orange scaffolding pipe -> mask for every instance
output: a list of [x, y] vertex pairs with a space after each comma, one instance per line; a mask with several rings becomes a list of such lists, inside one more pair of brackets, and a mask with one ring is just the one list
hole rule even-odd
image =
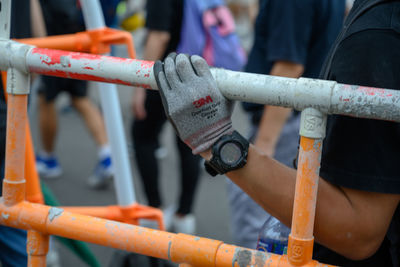
[[[293, 216], [294, 225], [289, 240], [288, 255], [279, 255], [252, 250], [226, 244], [220, 241], [183, 234], [175, 234], [84, 215], [77, 213], [87, 213], [95, 216], [112, 218], [132, 223], [142, 216], [147, 217], [159, 218], [159, 210], [152, 210], [136, 204], [124, 209], [118, 206], [102, 207], [75, 207], [65, 208], [76, 213], [61, 209], [25, 201], [25, 177], [33, 177], [24, 172], [24, 159], [18, 156], [25, 154], [25, 142], [29, 147], [27, 116], [27, 95], [17, 95], [9, 94], [8, 99], [6, 159], [6, 169], [3, 184], [3, 196], [0, 200], [0, 224], [28, 230], [28, 265], [34, 267], [45, 266], [49, 235], [55, 235], [129, 251], [163, 259], [167, 259], [180, 264], [181, 267], [214, 266], [327, 266], [311, 259], [313, 244], [313, 225], [315, 213], [316, 191], [318, 180], [319, 157], [321, 152], [322, 140], [302, 137]], [[73, 35], [52, 37], [49, 44], [56, 46], [63, 44], [63, 49], [104, 53], [109, 47], [108, 41], [120, 38], [125, 39], [106, 29], [102, 29], [97, 32], [80, 33]], [[24, 40], [25, 42], [38, 45], [46, 45], [47, 38], [40, 40]], [[28, 75], [12, 69], [8, 69], [16, 75]], [[108, 37], [100, 38], [98, 33], [103, 30]], [[38, 184], [33, 183], [28, 188], [37, 188]], [[32, 195], [36, 196], [38, 192], [33, 190]], [[28, 155], [34, 155], [32, 150]], [[82, 38], [78, 43], [77, 38]], [[89, 39], [93, 42], [90, 46]]]
[[[18, 41], [24, 43], [37, 46], [37, 47], [58, 49], [70, 51], [88, 52], [96, 54], [110, 52], [110, 45], [115, 44], [125, 44], [130, 57], [134, 59], [136, 55], [131, 34], [125, 31], [117, 30], [106, 27], [100, 29], [90, 30], [73, 34], [60, 35], [37, 38], [33, 38], [19, 39]], [[140, 219], [148, 219], [156, 221], [160, 229], [164, 230], [163, 215], [161, 210], [135, 203], [131, 205], [122, 207], [116, 205], [104, 207], [63, 207], [66, 209], [82, 214], [128, 223], [138, 224]], [[35, 156], [29, 124], [27, 120], [26, 133], [26, 153], [25, 157], [26, 183], [26, 197], [28, 201], [38, 203], [44, 203], [43, 195], [41, 191], [39, 177], [36, 169]], [[6, 73], [2, 72], [4, 91], [6, 87]], [[7, 93], [5, 95], [7, 100]]]
[[110, 45], [117, 44], [126, 44], [128, 54], [130, 58], [135, 58], [136, 54], [134, 48], [132, 35], [128, 32], [106, 27], [104, 28], [85, 31], [72, 34], [59, 35], [36, 38], [32, 38], [18, 39], [18, 42], [20, 42], [42, 48], [56, 49], [79, 52], [86, 52], [96, 54], [110, 53]]
[[[11, 206], [7, 206], [1, 198], [0, 203], [0, 223], [7, 226], [36, 231], [45, 236], [50, 235], [55, 235], [129, 251], [145, 255], [173, 261], [177, 263], [184, 263], [194, 266], [273, 266], [291, 266], [286, 255], [279, 255], [252, 250], [226, 244], [220, 241], [183, 234], [176, 234], [108, 220], [68, 212], [58, 208], [22, 201]], [[305, 266], [329, 266], [311, 260]]]
[[[31, 202], [38, 203], [44, 203], [43, 195], [41, 191], [40, 182], [36, 167], [34, 149], [33, 145], [32, 138], [28, 119], [26, 125], [26, 135], [25, 140], [26, 144], [25, 153], [25, 167], [26, 187], [26, 199]], [[1, 71], [1, 74], [4, 92], [5, 99], [7, 102], [8, 96], [6, 90], [6, 84], [7, 76], [6, 72]]]
[[289, 236], [288, 249], [288, 254], [291, 264], [298, 266], [303, 266], [312, 260], [314, 238], [313, 235], [313, 231], [315, 215], [316, 199], [318, 187], [320, 160], [319, 160], [322, 149], [322, 139], [315, 139], [301, 136], [297, 175], [296, 180], [295, 196], [292, 220], [291, 232]]

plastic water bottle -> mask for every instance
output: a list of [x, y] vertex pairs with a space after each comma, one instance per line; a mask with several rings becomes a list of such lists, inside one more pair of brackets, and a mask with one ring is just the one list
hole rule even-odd
[[277, 254], [287, 254], [288, 238], [290, 233], [290, 229], [288, 228], [277, 219], [274, 217], [270, 216], [266, 221], [262, 227], [260, 232], [257, 244], [257, 250], [265, 252], [269, 252]]

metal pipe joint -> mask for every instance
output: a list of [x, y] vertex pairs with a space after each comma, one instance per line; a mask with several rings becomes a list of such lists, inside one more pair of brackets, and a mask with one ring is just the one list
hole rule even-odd
[[10, 68], [15, 68], [19, 70], [24, 73], [28, 73], [29, 71], [26, 62], [26, 58], [28, 53], [34, 46], [24, 44], [14, 41], [7, 39], [0, 38], [0, 70], [6, 70]]
[[300, 136], [306, 137], [314, 139], [322, 139], [325, 137], [326, 131], [326, 127], [327, 115], [318, 110], [314, 108], [307, 108], [302, 111], [301, 115], [300, 124]]

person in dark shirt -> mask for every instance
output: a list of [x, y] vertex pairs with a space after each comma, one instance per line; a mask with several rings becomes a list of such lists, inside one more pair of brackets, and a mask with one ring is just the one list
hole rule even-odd
[[[329, 116], [326, 138], [324, 142], [316, 208], [314, 230], [315, 239], [321, 246], [316, 243], [315, 258], [325, 263], [346, 266], [399, 266], [399, 228], [400, 177], [398, 169], [398, 156], [400, 152], [399, 123], [335, 115]], [[354, 6], [345, 22], [345, 26], [328, 58], [322, 78], [331, 79], [343, 83], [400, 89], [400, 48], [400, 0], [356, 0]], [[225, 174], [246, 192], [267, 211], [288, 226], [291, 224], [296, 178], [296, 171], [280, 164], [254, 146], [250, 144], [246, 165]], [[176, 99], [188, 100], [174, 110], [174, 114], [166, 113], [178, 128], [178, 132], [186, 132], [187, 128], [179, 126], [194, 125], [195, 118], [184, 112], [191, 109], [193, 99], [200, 90], [218, 98], [224, 106], [229, 107], [229, 102], [218, 91], [205, 62], [194, 56], [189, 59], [183, 55], [166, 58], [163, 66], [157, 62], [155, 66], [155, 73], [165, 104], [176, 103]], [[198, 139], [186, 141], [192, 147], [196, 144], [208, 144], [199, 154], [209, 162], [212, 156], [209, 139]], [[202, 125], [196, 125], [198, 131], [215, 132], [221, 129], [218, 123], [208, 124], [204, 121]], [[229, 115], [228, 108], [219, 108], [220, 114], [215, 114], [216, 120]], [[185, 90], [178, 90], [180, 83], [175, 83], [177, 75], [185, 82]], [[197, 79], [190, 79], [184, 75], [193, 75], [195, 67]], [[175, 117], [189, 119], [176, 121]], [[204, 86], [200, 87], [200, 80]]]
[[[64, 92], [69, 94], [73, 106], [82, 117], [87, 127], [97, 146], [98, 150], [97, 156], [98, 160], [92, 175], [88, 178], [87, 183], [90, 188], [97, 189], [107, 188], [114, 172], [111, 157], [111, 151], [102, 115], [96, 105], [93, 104], [87, 94], [87, 81], [66, 79], [48, 76], [41, 76], [41, 80], [38, 91], [39, 93], [39, 120], [40, 136], [42, 148], [36, 157], [36, 163], [37, 169], [42, 178], [54, 178], [59, 177], [62, 173], [62, 169], [55, 152], [55, 148], [58, 126], [58, 122], [56, 106], [56, 100], [59, 95]], [[76, 1], [64, 0], [41, 0], [48, 36], [73, 33], [86, 30], [83, 23], [81, 11]]]
[[[400, 147], [400, 123], [367, 119], [361, 119], [337, 115], [328, 116], [327, 131], [322, 157], [320, 174], [323, 179], [337, 186], [379, 194], [400, 194], [400, 174], [395, 159], [399, 157]], [[400, 89], [400, 68], [398, 60], [400, 56], [400, 1], [380, 1], [358, 0], [354, 2], [353, 13], [348, 14], [350, 18], [357, 10], [377, 2], [373, 7], [368, 9], [354, 21], [336, 44], [335, 51], [331, 56], [322, 73], [322, 78], [336, 81], [340, 83], [353, 84], [374, 87]], [[389, 229], [383, 239], [376, 253], [364, 261], [355, 262], [349, 260], [326, 248], [317, 245], [315, 251], [315, 259], [341, 266], [399, 266], [400, 248], [400, 205], [394, 213]]]
[[[155, 153], [159, 145], [158, 139], [163, 126], [167, 119], [163, 111], [163, 107], [159, 95], [156, 91], [148, 90], [141, 88], [135, 88], [133, 99], [134, 120], [132, 126], [132, 138], [134, 142], [137, 165], [143, 182], [147, 199], [150, 206], [163, 208], [161, 195], [159, 191], [159, 170]], [[169, 53], [176, 50], [180, 39], [180, 33], [183, 14], [183, 0], [149, 0], [146, 7], [147, 11], [146, 26], [148, 32], [144, 52], [144, 59], [153, 61], [164, 58]], [[181, 193], [177, 209], [172, 211], [173, 215], [172, 220], [167, 219], [172, 216], [166, 216], [167, 226], [172, 222], [175, 231], [191, 234], [195, 233], [195, 219], [192, 213], [192, 207], [199, 175], [199, 163], [200, 157], [193, 155], [183, 142], [176, 138], [177, 147], [179, 152], [180, 159], [181, 183]], [[169, 209], [167, 214], [171, 213]]]
[[[254, 45], [251, 50], [245, 71], [255, 73], [297, 78], [301, 77], [317, 78], [323, 62], [338, 34], [343, 23], [345, 11], [345, 0], [339, 0], [334, 1], [328, 0], [287, 1], [274, 0], [259, 0], [260, 10], [256, 20]], [[270, 156], [288, 166], [292, 166], [293, 161], [296, 156], [299, 137], [300, 114], [289, 108], [262, 105], [250, 103], [243, 103], [244, 108], [250, 116], [251, 127], [250, 132], [250, 141]], [[231, 209], [233, 235], [237, 244], [244, 247], [255, 248], [259, 232], [261, 227], [269, 215], [234, 183], [230, 182], [228, 186], [228, 193]]]

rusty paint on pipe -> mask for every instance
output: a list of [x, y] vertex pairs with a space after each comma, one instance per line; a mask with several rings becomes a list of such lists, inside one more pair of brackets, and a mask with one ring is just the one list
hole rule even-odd
[[[27, 119], [26, 128], [26, 136], [25, 143], [26, 141], [25, 158], [25, 166], [26, 188], [26, 199], [31, 202], [38, 203], [44, 203], [44, 201], [40, 186], [39, 177], [36, 168], [35, 157], [30, 128], [29, 126], [29, 122]], [[6, 91], [6, 84], [7, 76], [6, 72], [1, 72], [1, 75], [3, 84], [4, 94], [6, 103], [8, 99], [8, 95]]]
[[27, 244], [28, 262], [28, 266], [31, 267], [45, 267], [46, 265], [46, 256], [48, 251], [49, 245], [49, 236], [47, 235], [42, 234], [36, 231], [30, 230], [29, 229], [27, 236]]
[[[268, 266], [290, 266], [286, 256], [268, 254], [225, 244], [219, 241], [181, 234], [175, 234], [117, 222], [71, 213], [66, 211], [60, 212], [50, 220], [50, 207], [24, 201], [12, 206], [5, 206], [2, 197], [0, 199], [0, 214], [8, 214], [7, 219], [0, 215], [0, 224], [18, 228], [37, 231], [47, 235], [56, 235], [133, 252], [163, 259], [170, 259], [195, 266], [202, 266], [243, 267], [247, 262], [255, 267]], [[310, 261], [306, 266], [320, 266], [314, 261]]]
[[289, 237], [289, 242], [288, 253], [290, 262], [294, 265], [301, 266], [312, 260], [313, 246], [313, 231], [315, 215], [316, 200], [317, 196], [320, 164], [320, 159], [322, 148], [322, 139], [315, 139], [302, 136], [300, 143], [300, 149], [297, 176], [296, 180], [295, 197], [292, 222], [291, 233]]
[[41, 74], [66, 78], [112, 83], [126, 85], [132, 85], [147, 88], [157, 88], [152, 68], [155, 62], [134, 59], [130, 59], [107, 56], [89, 54], [39, 48], [32, 48], [27, 55], [27, 64], [30, 71]]
[[25, 199], [25, 187], [24, 170], [23, 159], [21, 162], [21, 155], [25, 155], [25, 134], [27, 118], [27, 95], [13, 95], [9, 94], [8, 97], [6, 141], [6, 148], [5, 171], [5, 177], [3, 181], [3, 196], [6, 205], [12, 205]]

